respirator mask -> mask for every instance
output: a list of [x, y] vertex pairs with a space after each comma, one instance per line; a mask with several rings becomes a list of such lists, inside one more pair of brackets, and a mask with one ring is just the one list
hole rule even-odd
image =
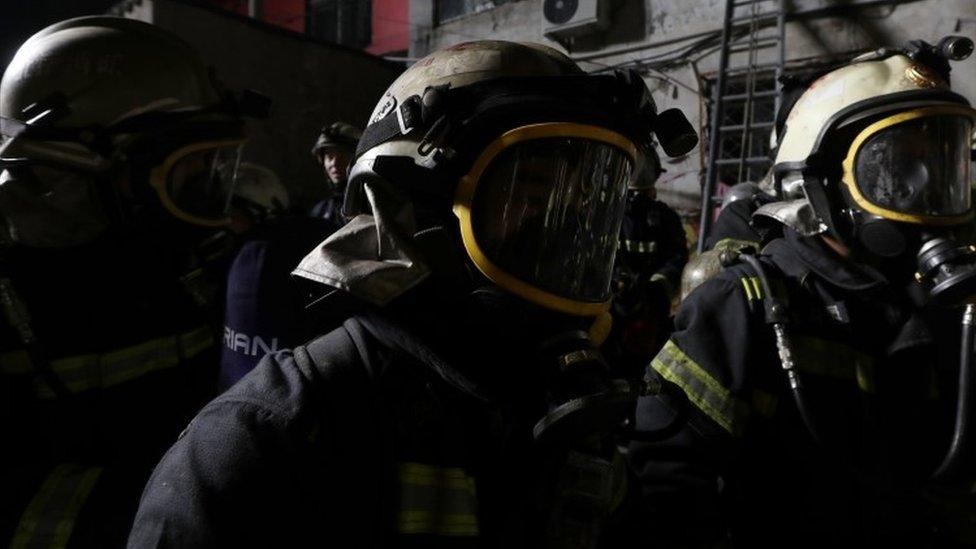
[[934, 305], [955, 305], [963, 302], [976, 293], [976, 256], [959, 229], [972, 221], [972, 135], [976, 111], [964, 105], [939, 105], [898, 112], [871, 123], [854, 138], [843, 163], [842, 194], [851, 233], [859, 247], [875, 256], [883, 258], [903, 258], [911, 252], [916, 256], [916, 280], [927, 289], [930, 303]]

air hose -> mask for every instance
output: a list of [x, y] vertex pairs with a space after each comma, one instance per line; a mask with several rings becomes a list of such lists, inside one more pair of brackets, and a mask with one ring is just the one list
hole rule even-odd
[[789, 319], [786, 305], [772, 289], [762, 263], [754, 255], [743, 253], [738, 257], [748, 264], [756, 273], [765, 296], [763, 300], [766, 323], [772, 325], [775, 336], [777, 349], [782, 368], [786, 375], [790, 388], [791, 394], [800, 416], [810, 435], [819, 446], [823, 441], [806, 398], [803, 384], [798, 373], [792, 351], [792, 344], [786, 327]]
[[974, 316], [976, 316], [976, 305], [971, 303], [966, 305], [962, 317], [962, 332], [959, 367], [958, 390], [958, 396], [956, 406], [955, 425], [950, 447], [941, 463], [931, 476], [932, 481], [940, 482], [948, 480], [956, 475], [971, 445], [972, 433], [972, 381], [971, 368], [973, 348]]

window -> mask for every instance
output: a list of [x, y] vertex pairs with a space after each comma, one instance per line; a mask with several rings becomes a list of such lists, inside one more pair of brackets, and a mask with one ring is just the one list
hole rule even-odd
[[371, 2], [362, 0], [308, 0], [307, 19], [307, 32], [309, 36], [322, 40], [339, 44], [358, 49], [365, 48], [371, 41]]
[[493, 8], [508, 1], [509, 0], [435, 0], [435, 16], [437, 24], [441, 24], [467, 15], [479, 13]]

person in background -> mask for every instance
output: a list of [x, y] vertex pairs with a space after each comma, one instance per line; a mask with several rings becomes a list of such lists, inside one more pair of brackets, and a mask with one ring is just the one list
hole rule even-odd
[[640, 377], [647, 364], [665, 342], [670, 332], [671, 303], [680, 286], [680, 276], [689, 256], [685, 233], [680, 217], [664, 202], [657, 200], [655, 184], [662, 170], [658, 156], [654, 153], [647, 155], [644, 168], [629, 190], [614, 267], [614, 305], [612, 309], [614, 325], [606, 348], [614, 365], [627, 372], [627, 377]]
[[328, 189], [326, 198], [315, 204], [310, 212], [310, 216], [325, 219], [335, 231], [347, 222], [342, 212], [343, 203], [349, 168], [355, 154], [361, 131], [355, 127], [345, 122], [335, 122], [322, 128], [320, 134], [312, 148], [312, 155], [323, 169], [328, 180]]
[[289, 199], [287, 190], [272, 171], [262, 166], [245, 162], [241, 164], [231, 204], [232, 229], [242, 241], [238, 251], [233, 257], [228, 274], [218, 388], [224, 391], [253, 369], [265, 354], [296, 346], [314, 335], [305, 311], [306, 295], [289, 274], [308, 251], [327, 237], [333, 231], [326, 219], [288, 215]]

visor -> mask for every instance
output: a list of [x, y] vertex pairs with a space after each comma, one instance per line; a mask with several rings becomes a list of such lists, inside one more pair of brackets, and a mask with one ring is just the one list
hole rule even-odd
[[204, 226], [222, 226], [228, 223], [228, 208], [238, 176], [243, 140], [229, 140], [194, 144], [179, 149], [170, 154], [164, 162], [152, 169], [149, 182], [157, 192], [164, 207], [177, 218], [189, 223]]
[[843, 180], [855, 202], [866, 211], [891, 220], [919, 224], [944, 225], [962, 223], [972, 218], [972, 189], [971, 154], [973, 125], [976, 111], [964, 106], [935, 106], [901, 112], [869, 125], [854, 140], [845, 159]]
[[612, 266], [624, 210], [626, 191], [635, 171], [638, 155], [635, 145], [621, 134], [593, 126], [564, 123], [546, 123], [522, 127], [505, 133], [485, 150], [458, 186], [454, 210], [460, 221], [464, 245], [470, 257], [482, 273], [501, 287], [539, 305], [566, 313], [587, 316], [598, 315], [609, 307]]

